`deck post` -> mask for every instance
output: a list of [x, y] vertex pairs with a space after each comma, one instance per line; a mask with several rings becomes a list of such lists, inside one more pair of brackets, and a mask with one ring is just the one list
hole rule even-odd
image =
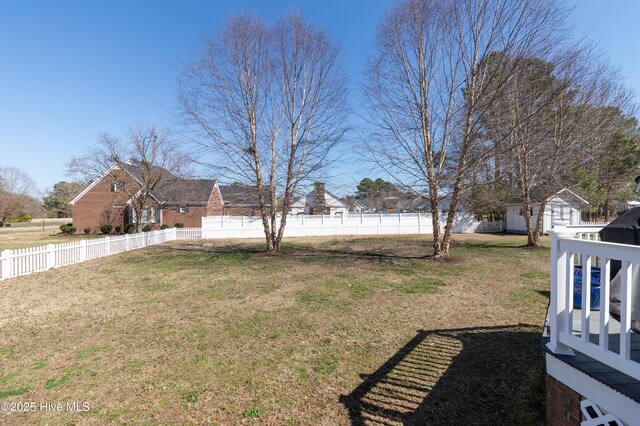
[[562, 222], [555, 222], [553, 228], [549, 233], [551, 237], [551, 290], [549, 312], [550, 341], [547, 345], [550, 351], [556, 354], [571, 355], [575, 355], [573, 350], [559, 341], [560, 333], [568, 330], [563, 330], [565, 323], [562, 319], [568, 314], [567, 309], [568, 309], [566, 297], [567, 291], [567, 273], [566, 269], [568, 252], [563, 252], [560, 248], [560, 240], [564, 238], [572, 238], [574, 233], [566, 228], [566, 223]]

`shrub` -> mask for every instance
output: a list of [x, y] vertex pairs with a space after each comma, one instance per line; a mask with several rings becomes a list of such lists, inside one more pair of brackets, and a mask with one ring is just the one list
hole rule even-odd
[[91, 228], [84, 228], [84, 233], [85, 235], [89, 235], [91, 232]]
[[112, 229], [113, 229], [112, 225], [108, 224], [105, 224], [100, 227], [100, 231], [104, 234], [108, 234], [111, 233]]
[[120, 234], [122, 233], [122, 227], [120, 226], [116, 226], [115, 229], [115, 233], [119, 235]]
[[73, 227], [71, 223], [67, 224], [63, 224], [59, 226], [60, 231], [66, 234], [71, 234], [75, 233], [76, 229], [77, 228]]
[[167, 229], [170, 227], [166, 224], [162, 224], [160, 228], [162, 230]]
[[7, 221], [10, 222], [27, 222], [31, 221], [32, 217], [29, 214], [22, 212], [8, 218]]
[[152, 230], [152, 225], [148, 224], [146, 224], [142, 229], [143, 232], [148, 232]]
[[11, 227], [11, 223], [5, 223], [4, 226], [7, 227]]
[[135, 232], [136, 225], [133, 223], [127, 223], [124, 228], [124, 232], [128, 234], [131, 234]]
[[174, 226], [177, 228], [184, 228], [184, 223], [182, 223], [178, 222], [177, 224], [176, 222]]

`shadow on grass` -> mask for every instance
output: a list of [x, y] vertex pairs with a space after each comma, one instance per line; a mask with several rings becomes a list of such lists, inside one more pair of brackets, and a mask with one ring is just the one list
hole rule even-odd
[[410, 341], [371, 375], [362, 375], [364, 381], [348, 395], [342, 395], [339, 401], [348, 409], [352, 425], [379, 424], [433, 425], [514, 424], [545, 424], [545, 381], [544, 360], [540, 344], [541, 328], [529, 325], [515, 325], [430, 331], [419, 330], [414, 338]]
[[548, 299], [550, 299], [550, 291], [548, 290], [536, 290], [539, 294], [547, 298]]

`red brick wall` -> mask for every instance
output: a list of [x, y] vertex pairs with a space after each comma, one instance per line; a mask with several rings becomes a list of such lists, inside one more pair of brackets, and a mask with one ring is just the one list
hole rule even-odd
[[[131, 193], [132, 190], [137, 184], [133, 182], [129, 175], [121, 171], [115, 171], [100, 181], [95, 186], [76, 202], [72, 209], [73, 224], [76, 228], [78, 233], [82, 233], [84, 228], [91, 228], [93, 232], [99, 232], [99, 227], [104, 224], [110, 224], [113, 226], [124, 226], [124, 208], [113, 208], [114, 205], [125, 206], [129, 198], [127, 192]], [[121, 192], [111, 192], [111, 185], [114, 180], [119, 180], [125, 182], [125, 191]]]
[[177, 210], [177, 206], [171, 206], [162, 209], [162, 223], [173, 227], [177, 223], [183, 223], [185, 227], [202, 227], [202, 217], [207, 215], [207, 206], [187, 206], [189, 211], [188, 213], [181, 213]]
[[217, 216], [223, 214], [223, 203], [222, 199], [221, 194], [217, 186], [213, 190], [209, 200], [208, 199], [207, 212], [207, 216]]
[[581, 422], [580, 402], [581, 398], [580, 394], [565, 385], [551, 376], [547, 376], [547, 424], [550, 426], [579, 426]]

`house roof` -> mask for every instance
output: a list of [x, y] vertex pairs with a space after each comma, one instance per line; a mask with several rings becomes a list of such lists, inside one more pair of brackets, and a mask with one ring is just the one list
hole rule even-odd
[[161, 188], [157, 196], [170, 205], [207, 205], [212, 192], [216, 183], [215, 180], [196, 179], [192, 180], [182, 179], [178, 179]]
[[[298, 208], [307, 206], [310, 207], [314, 207], [315, 195], [315, 189], [305, 195], [300, 196], [293, 201], [292, 206]], [[344, 201], [330, 192], [324, 189], [324, 192], [326, 207], [349, 208], [349, 205]]]
[[[254, 206], [258, 206], [258, 201], [257, 192], [255, 187], [242, 185], [220, 185], [219, 187], [224, 205], [233, 204], [231, 205]], [[270, 206], [271, 204], [269, 200], [265, 198], [265, 205]], [[266, 186], [262, 188], [267, 194], [269, 189]]]
[[[165, 203], [169, 205], [207, 205], [213, 189], [216, 183], [216, 180], [194, 179], [185, 179], [177, 177], [162, 167], [153, 166], [154, 170], [162, 174], [162, 178], [160, 182], [151, 193], [151, 196], [160, 203]], [[107, 176], [111, 171], [121, 169], [127, 172], [136, 181], [142, 186], [143, 174], [140, 163], [134, 160], [129, 160], [127, 163], [115, 164], [100, 177], [93, 182], [82, 192], [69, 203], [72, 205], [85, 195], [88, 191]]]
[[[589, 202], [565, 186], [564, 188], [554, 190], [555, 192], [550, 193], [546, 198], [548, 199], [552, 197], [560, 194], [565, 193], [573, 197], [583, 204], [589, 204]], [[534, 188], [530, 190], [530, 199], [532, 203], [540, 203], [545, 197], [545, 191], [541, 188]], [[505, 202], [506, 205], [511, 204], [521, 204], [523, 200], [521, 195], [515, 195], [506, 199]]]

